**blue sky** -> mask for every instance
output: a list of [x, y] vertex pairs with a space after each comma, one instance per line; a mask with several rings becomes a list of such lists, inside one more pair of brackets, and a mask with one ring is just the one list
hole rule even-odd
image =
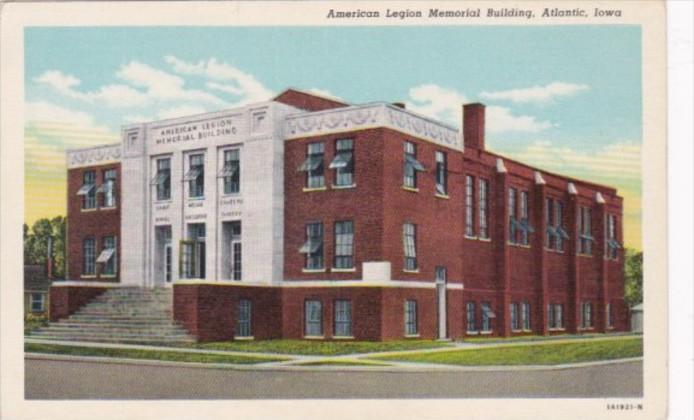
[[[116, 141], [120, 124], [229, 108], [241, 104], [268, 99], [289, 86], [343, 98], [347, 102], [404, 101], [409, 108], [459, 126], [461, 102], [481, 101], [487, 105], [487, 143], [493, 150], [553, 170], [617, 186], [628, 201], [628, 217], [640, 216], [641, 71], [641, 32], [639, 26], [525, 26], [389, 27], [271, 27], [30, 28], [25, 31], [25, 76], [28, 163], [42, 164], [64, 148], [103, 143], [109, 137]], [[640, 245], [640, 232], [630, 238]]]

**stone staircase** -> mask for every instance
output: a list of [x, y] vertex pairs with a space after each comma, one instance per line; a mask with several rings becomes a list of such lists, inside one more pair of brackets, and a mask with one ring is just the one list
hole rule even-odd
[[27, 337], [51, 340], [151, 344], [176, 344], [191, 343], [195, 341], [186, 330], [174, 322], [172, 313], [173, 299], [172, 290], [163, 288], [151, 289], [129, 287], [125, 288], [112, 288], [95, 298], [68, 318], [59, 320], [30, 333]]

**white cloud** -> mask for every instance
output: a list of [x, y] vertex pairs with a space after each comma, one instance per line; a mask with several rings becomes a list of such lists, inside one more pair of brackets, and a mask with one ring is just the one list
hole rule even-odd
[[584, 84], [577, 84], [562, 82], [553, 82], [547, 85], [501, 91], [488, 92], [486, 91], [480, 93], [480, 97], [489, 100], [508, 100], [517, 103], [547, 103], [552, 101], [558, 97], [574, 95], [582, 91], [588, 90], [590, 87]]
[[95, 126], [93, 116], [85, 112], [72, 110], [44, 101], [39, 101], [35, 102], [25, 102], [25, 111], [26, 121], [66, 124], [94, 128], [105, 130], [107, 128]]
[[[409, 90], [410, 101], [406, 102], [409, 109], [460, 127], [462, 119], [462, 105], [471, 101], [464, 94], [452, 89], [445, 88], [434, 84], [427, 84], [414, 87]], [[497, 106], [487, 106], [486, 111], [486, 128], [489, 133], [511, 132], [539, 132], [553, 126], [548, 121], [538, 121], [536, 117], [530, 116], [515, 116], [508, 108]]]
[[79, 79], [71, 75], [67, 75], [57, 70], [49, 70], [34, 79], [38, 83], [44, 84], [67, 96], [79, 99], [82, 99], [82, 94], [74, 90], [81, 82]]
[[206, 109], [202, 107], [194, 105], [181, 105], [175, 107], [164, 109], [157, 112], [157, 119], [164, 119], [173, 118], [191, 115], [200, 114], [206, 112]]
[[234, 105], [238, 105], [269, 100], [273, 96], [273, 92], [267, 88], [252, 75], [241, 70], [227, 63], [219, 62], [214, 58], [193, 63], [187, 62], [171, 55], [165, 57], [165, 61], [172, 66], [173, 71], [179, 74], [201, 76], [209, 80], [205, 85], [211, 89], [218, 90], [239, 97]]

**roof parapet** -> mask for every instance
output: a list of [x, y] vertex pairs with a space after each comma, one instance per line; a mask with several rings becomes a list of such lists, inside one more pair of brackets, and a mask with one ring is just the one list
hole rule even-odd
[[573, 195], [577, 195], [578, 193], [577, 189], [573, 182], [569, 182], [567, 188], [569, 194]]
[[534, 176], [535, 184], [540, 185], [545, 185], [546, 183], [546, 182], [539, 171], [535, 171], [534, 174]]
[[505, 173], [507, 172], [507, 168], [506, 168], [502, 159], [501, 158], [497, 158], [496, 163], [496, 169], [498, 173]]
[[600, 192], [596, 192], [595, 197], [596, 202], [599, 204], [605, 204], [606, 202], [603, 196]]

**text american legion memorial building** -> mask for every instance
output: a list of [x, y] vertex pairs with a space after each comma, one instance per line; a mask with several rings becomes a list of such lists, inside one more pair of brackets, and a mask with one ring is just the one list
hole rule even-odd
[[51, 290], [51, 319], [66, 317], [110, 287], [172, 288], [174, 320], [199, 340], [295, 338], [389, 340], [409, 337], [457, 339], [472, 336], [624, 331], [628, 328], [628, 310], [623, 298], [622, 199], [613, 188], [545, 172], [485, 150], [485, 106], [476, 103], [463, 106], [462, 132], [406, 109], [402, 104], [376, 103], [353, 105], [290, 89], [269, 101], [229, 110], [122, 127], [122, 143], [68, 151], [67, 282], [55, 282]]

